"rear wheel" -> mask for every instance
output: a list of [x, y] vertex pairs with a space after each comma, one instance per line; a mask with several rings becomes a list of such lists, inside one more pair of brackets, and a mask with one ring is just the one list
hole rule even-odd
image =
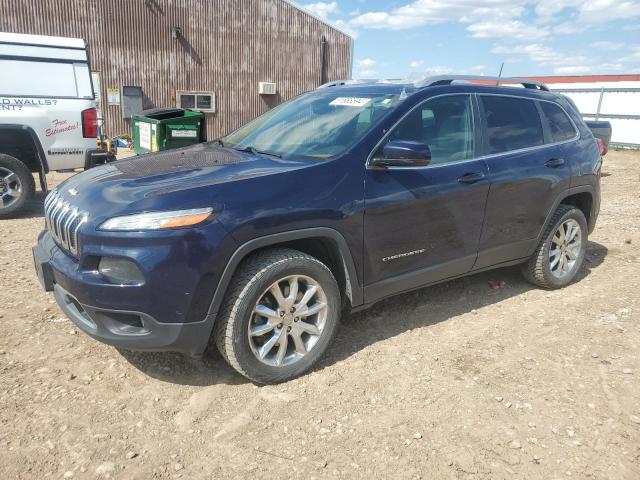
[[541, 241], [534, 254], [523, 267], [523, 273], [526, 279], [532, 283], [541, 287], [551, 289], [561, 288], [572, 282], [582, 265], [586, 251], [588, 231], [587, 221], [582, 211], [570, 205], [560, 205], [548, 225]]
[[25, 203], [33, 197], [35, 190], [35, 183], [31, 172], [24, 164], [14, 157], [4, 154], [0, 154], [0, 219], [5, 218], [9, 218], [18, 214], [25, 205]]
[[277, 249], [260, 253], [244, 262], [232, 281], [214, 330], [214, 338], [217, 346], [223, 356], [232, 367], [249, 379], [259, 383], [279, 383], [296, 377], [309, 370], [320, 358], [328, 346], [335, 332], [340, 316], [340, 295], [337, 283], [331, 271], [316, 258], [292, 249]]

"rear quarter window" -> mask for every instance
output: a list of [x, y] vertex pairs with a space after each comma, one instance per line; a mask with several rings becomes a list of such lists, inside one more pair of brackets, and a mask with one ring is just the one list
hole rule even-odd
[[540, 102], [539, 104], [543, 112], [552, 142], [559, 142], [571, 139], [576, 136], [576, 132], [575, 128], [565, 112], [558, 106], [552, 103], [546, 102]]
[[481, 99], [487, 124], [488, 148], [490, 154], [500, 153], [515, 150], [543, 145], [544, 138], [541, 120], [534, 101], [521, 98], [485, 95]]

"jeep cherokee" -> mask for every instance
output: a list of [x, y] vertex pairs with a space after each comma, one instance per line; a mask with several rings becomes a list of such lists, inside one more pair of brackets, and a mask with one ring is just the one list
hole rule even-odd
[[329, 347], [342, 311], [364, 308], [385, 297], [495, 267], [520, 264], [525, 277], [538, 286], [554, 290], [570, 283], [580, 269], [599, 209], [601, 152], [596, 140], [570, 102], [539, 83], [520, 79], [502, 79], [509, 87], [455, 76], [430, 78], [419, 83], [333, 82], [278, 106], [221, 139], [180, 150], [145, 155], [95, 168], [68, 179], [45, 199], [46, 226], [33, 250], [39, 281], [80, 329], [100, 341], [126, 349], [177, 351], [197, 357], [214, 343], [231, 366], [256, 383], [283, 382], [309, 370]]

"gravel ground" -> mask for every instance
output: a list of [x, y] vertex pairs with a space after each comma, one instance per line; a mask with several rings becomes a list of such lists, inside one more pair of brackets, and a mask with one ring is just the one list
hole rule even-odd
[[547, 479], [640, 479], [640, 254], [640, 152], [611, 152], [605, 159], [602, 211], [579, 282], [557, 292], [538, 290], [523, 281], [517, 268], [500, 269], [399, 296], [344, 319], [335, 342], [319, 367], [306, 376], [279, 386], [255, 386], [237, 375], [214, 352], [199, 361], [172, 354], [126, 353], [91, 340], [65, 319], [50, 295], [41, 292], [33, 271], [30, 248], [43, 224], [40, 199], [22, 219], [1, 222], [0, 251], [0, 471], [2, 479], [89, 478], [148, 479], [300, 478]]

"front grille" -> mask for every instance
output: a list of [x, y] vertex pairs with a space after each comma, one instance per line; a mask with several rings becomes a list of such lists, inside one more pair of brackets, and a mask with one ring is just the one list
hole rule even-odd
[[78, 255], [78, 233], [80, 228], [87, 220], [87, 215], [72, 206], [69, 202], [65, 201], [57, 190], [54, 190], [46, 197], [44, 205], [46, 226], [56, 243], [64, 249], [75, 255]]

